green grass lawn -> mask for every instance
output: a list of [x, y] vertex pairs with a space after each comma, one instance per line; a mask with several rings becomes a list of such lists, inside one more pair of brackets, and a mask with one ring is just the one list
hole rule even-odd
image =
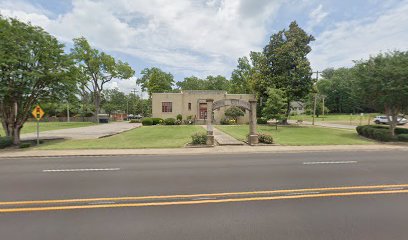
[[[258, 133], [266, 133], [272, 135], [275, 143], [283, 145], [343, 145], [366, 144], [373, 144], [374, 142], [359, 137], [355, 130], [334, 129], [330, 128], [316, 127], [286, 126], [279, 126], [277, 131], [274, 126], [258, 125], [257, 128]], [[245, 140], [247, 134], [249, 129], [248, 125], [221, 125], [216, 127], [235, 138], [241, 140]]]
[[[96, 123], [88, 122], [40, 122], [40, 131], [58, 130], [59, 129], [73, 128], [89, 126], [93, 125]], [[30, 133], [36, 132], [36, 122], [26, 122], [23, 127], [21, 133], [21, 134]], [[4, 130], [0, 123], [0, 134], [4, 136]]]
[[191, 141], [191, 135], [198, 132], [205, 132], [205, 129], [199, 126], [185, 125], [180, 126], [145, 126], [128, 131], [114, 136], [92, 140], [70, 140], [55, 142], [48, 142], [38, 148], [41, 149], [121, 149], [144, 148], [173, 148], [182, 147]]
[[[320, 116], [316, 118], [315, 119], [316, 122], [323, 122], [341, 124], [359, 126], [357, 125], [362, 125], [373, 124], [372, 120], [376, 116], [381, 114], [376, 113], [373, 113], [369, 114], [365, 114], [361, 117], [360, 114], [352, 114], [354, 115], [346, 114], [328, 114], [324, 116]], [[312, 116], [310, 115], [297, 115], [293, 116], [289, 116], [291, 117], [288, 119], [295, 120], [312, 121]]]

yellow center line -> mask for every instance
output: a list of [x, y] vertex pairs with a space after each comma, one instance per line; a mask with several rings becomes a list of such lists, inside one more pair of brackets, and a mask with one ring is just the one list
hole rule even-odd
[[333, 193], [317, 194], [295, 195], [284, 196], [262, 197], [251, 197], [245, 198], [225, 199], [205, 200], [197, 201], [186, 201], [164, 202], [138, 203], [112, 204], [90, 205], [66, 206], [44, 207], [20, 208], [0, 209], [0, 213], [24, 212], [41, 211], [71, 210], [80, 209], [108, 208], [131, 207], [163, 206], [176, 205], [189, 205], [198, 204], [221, 203], [239, 202], [260, 201], [292, 199], [312, 198], [329, 197], [353, 196], [364, 195], [372, 195], [389, 194], [408, 193], [408, 190], [395, 190], [393, 191], [377, 191], [355, 192]]
[[296, 189], [284, 190], [257, 191], [240, 192], [214, 193], [192, 194], [166, 195], [126, 197], [116, 197], [96, 198], [74, 199], [48, 200], [17, 201], [4, 202], [0, 202], [0, 206], [9, 205], [22, 205], [47, 204], [70, 203], [90, 202], [101, 201], [126, 201], [149, 200], [171, 199], [186, 198], [209, 197], [220, 197], [233, 196], [252, 195], [273, 194], [286, 193], [316, 191], [330, 191], [349, 190], [368, 189], [391, 188], [395, 188], [408, 187], [408, 184], [393, 184], [388, 185], [382, 185], [360, 186], [350, 186], [336, 187], [316, 188]]

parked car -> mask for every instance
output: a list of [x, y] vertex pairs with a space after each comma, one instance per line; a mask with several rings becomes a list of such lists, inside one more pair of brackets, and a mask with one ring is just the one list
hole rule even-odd
[[[374, 118], [374, 122], [377, 124], [389, 124], [389, 120], [387, 116], [377, 116]], [[399, 125], [403, 125], [407, 123], [408, 121], [405, 117], [399, 116], [397, 118], [397, 124]]]

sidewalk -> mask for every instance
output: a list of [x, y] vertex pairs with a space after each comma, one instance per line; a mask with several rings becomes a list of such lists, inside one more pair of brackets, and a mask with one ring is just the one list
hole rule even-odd
[[[214, 138], [217, 143], [222, 146], [231, 145], [244, 145], [244, 143], [221, 131], [213, 126], [213, 130]], [[206, 125], [202, 125], [203, 128], [207, 129], [207, 127]]]
[[171, 155], [222, 154], [239, 154], [262, 153], [285, 153], [308, 152], [319, 152], [342, 151], [408, 151], [408, 145], [375, 144], [373, 145], [331, 145], [309, 146], [250, 146], [246, 145], [238, 146], [223, 146], [196, 148], [184, 148], [162, 149], [111, 149], [75, 150], [6, 150], [0, 151], [0, 159], [26, 157], [52, 157], [75, 156], [93, 156], [134, 155]]
[[[61, 139], [59, 138], [68, 139], [95, 139], [109, 136], [113, 135], [136, 128], [141, 126], [141, 123], [118, 122], [114, 122], [107, 124], [101, 124], [90, 126], [85, 127], [71, 128], [55, 130], [40, 132], [40, 139]], [[23, 134], [21, 137], [22, 140], [31, 140], [36, 139], [36, 133], [30, 133], [28, 134]]]

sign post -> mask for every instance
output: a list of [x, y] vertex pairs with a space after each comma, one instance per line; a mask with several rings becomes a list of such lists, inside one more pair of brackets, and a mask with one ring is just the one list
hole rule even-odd
[[32, 113], [33, 117], [37, 120], [37, 145], [39, 145], [39, 121], [40, 121], [44, 114], [44, 112], [38, 104], [33, 110]]

